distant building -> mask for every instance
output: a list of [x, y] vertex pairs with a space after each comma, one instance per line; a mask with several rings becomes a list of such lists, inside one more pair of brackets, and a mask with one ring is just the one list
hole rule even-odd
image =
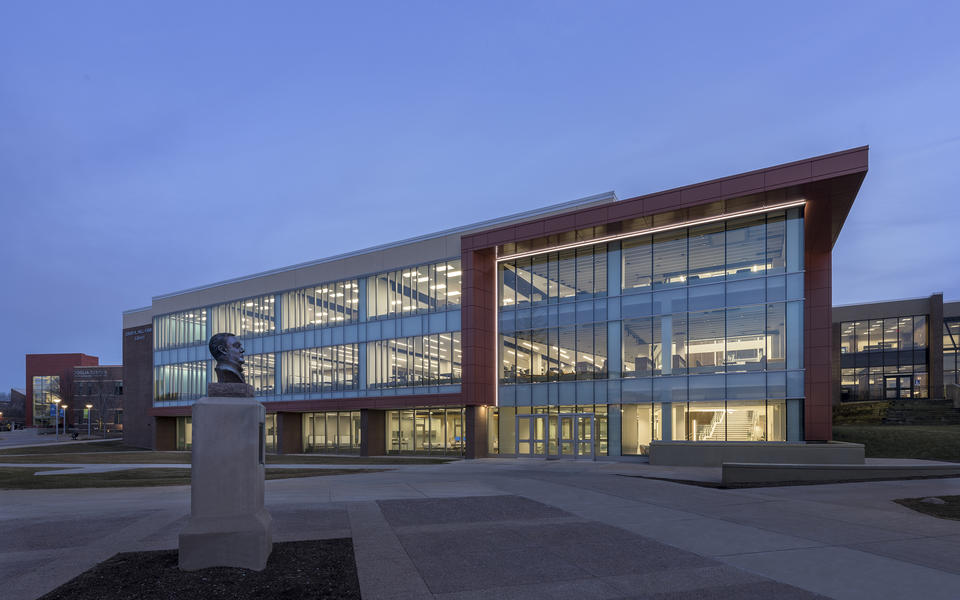
[[[26, 354], [26, 383], [25, 426], [46, 428], [54, 426], [56, 404], [67, 407], [65, 418], [69, 426], [86, 423], [84, 417], [85, 403], [94, 404], [93, 415], [94, 422], [101, 418], [97, 411], [103, 411], [103, 421], [118, 424], [118, 410], [123, 410], [119, 400], [122, 394], [123, 366], [100, 366], [98, 357], [79, 353], [67, 354]], [[64, 417], [58, 417], [62, 426]], [[101, 382], [104, 387], [101, 399]]]
[[24, 390], [11, 388], [9, 398], [0, 402], [0, 413], [2, 413], [2, 417], [0, 417], [0, 421], [3, 427], [12, 422], [21, 425], [24, 423], [25, 417], [26, 396]]
[[[123, 397], [123, 365], [102, 365], [97, 367], [79, 366], [73, 368], [74, 390], [72, 403], [70, 407], [71, 416], [70, 423], [85, 424], [89, 418], [95, 430], [122, 431], [123, 413], [122, 403]], [[85, 408], [89, 405], [90, 409]]]
[[934, 294], [927, 298], [921, 298], [833, 307], [833, 363], [838, 371], [833, 402], [870, 401], [916, 398], [944, 398], [944, 384], [960, 384], [957, 356], [960, 351], [960, 302], [944, 302], [942, 294]]

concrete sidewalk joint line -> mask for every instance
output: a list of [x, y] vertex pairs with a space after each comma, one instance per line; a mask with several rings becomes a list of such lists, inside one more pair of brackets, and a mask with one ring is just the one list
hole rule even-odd
[[[960, 479], [937, 479], [737, 490], [723, 490], [620, 475], [644, 472], [645, 465], [499, 460], [395, 467], [376, 473], [267, 481], [266, 502], [277, 523], [279, 539], [310, 539], [352, 536], [360, 586], [365, 599], [412, 598], [623, 598], [664, 594], [669, 596], [816, 598], [818, 594], [845, 600], [921, 597], [927, 600], [955, 597], [960, 585], [960, 535], [960, 522], [935, 519], [893, 503], [895, 498], [960, 495]], [[175, 533], [190, 507], [189, 486], [144, 488], [96, 488], [0, 491], [0, 572], [4, 600], [32, 600], [117, 552], [175, 547]], [[38, 560], [58, 563], [55, 574], [30, 568]], [[157, 465], [133, 464], [123, 468], [151, 468]]]

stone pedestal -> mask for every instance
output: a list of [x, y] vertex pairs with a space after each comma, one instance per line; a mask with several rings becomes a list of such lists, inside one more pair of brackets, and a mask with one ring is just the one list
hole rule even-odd
[[272, 549], [272, 520], [264, 505], [265, 471], [265, 409], [253, 396], [253, 388], [246, 384], [211, 384], [207, 387], [209, 395], [194, 403], [192, 415], [193, 433], [192, 452], [191, 517], [179, 535], [179, 567], [186, 571], [218, 566], [236, 567], [263, 570]]

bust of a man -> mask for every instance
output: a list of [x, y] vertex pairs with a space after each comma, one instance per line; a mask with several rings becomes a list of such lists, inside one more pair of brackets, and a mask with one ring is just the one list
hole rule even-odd
[[243, 346], [233, 333], [217, 333], [209, 340], [209, 350], [216, 362], [215, 370], [218, 383], [245, 383], [243, 371], [244, 360], [243, 356], [244, 352]]

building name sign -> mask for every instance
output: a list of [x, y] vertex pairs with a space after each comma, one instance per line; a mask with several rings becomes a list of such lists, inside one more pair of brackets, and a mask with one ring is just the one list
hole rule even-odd
[[134, 336], [134, 341], [139, 341], [145, 339], [145, 334], [152, 333], [152, 326], [148, 326], [146, 327], [137, 329], [124, 332], [125, 337]]
[[93, 378], [106, 377], [108, 373], [107, 369], [89, 368], [78, 368], [74, 370], [74, 377], [80, 379], [89, 379]]

